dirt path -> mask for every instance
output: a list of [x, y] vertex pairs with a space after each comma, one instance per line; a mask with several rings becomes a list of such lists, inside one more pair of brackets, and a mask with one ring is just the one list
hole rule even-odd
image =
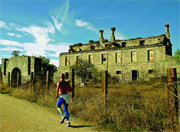
[[49, 108], [46, 108], [38, 105], [34, 103], [30, 103], [30, 102], [3, 94], [0, 94], [0, 131], [3, 132], [38, 132], [46, 132], [44, 131], [53, 132], [74, 132], [78, 131], [79, 132], [84, 131], [82, 132], [93, 131], [97, 131], [93, 125], [92, 124], [88, 124], [79, 120], [75, 119], [71, 117], [70, 118], [72, 126], [67, 128], [64, 122], [64, 124], [59, 124], [59, 117], [57, 113], [51, 112]]

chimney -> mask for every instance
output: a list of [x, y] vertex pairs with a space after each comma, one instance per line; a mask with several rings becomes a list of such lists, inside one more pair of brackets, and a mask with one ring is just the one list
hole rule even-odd
[[117, 29], [114, 27], [112, 27], [111, 30], [111, 42], [115, 41], [114, 31]]
[[103, 36], [103, 30], [99, 30], [100, 36], [100, 43], [102, 43], [104, 39]]
[[170, 38], [169, 28], [169, 24], [165, 24], [165, 28], [166, 30], [165, 34], [168, 39]]

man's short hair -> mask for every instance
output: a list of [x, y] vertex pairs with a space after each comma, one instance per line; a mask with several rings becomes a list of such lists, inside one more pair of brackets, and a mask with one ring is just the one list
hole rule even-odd
[[63, 73], [62, 72], [61, 77], [64, 81], [65, 77], [65, 74]]

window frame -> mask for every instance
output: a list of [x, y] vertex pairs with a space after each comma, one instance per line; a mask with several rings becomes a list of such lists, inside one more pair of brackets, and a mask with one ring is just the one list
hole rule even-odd
[[[70, 66], [70, 58], [71, 57], [67, 56], [65, 58], [65, 66]], [[69, 58], [69, 62], [68, 64], [68, 60]]]
[[[120, 70], [116, 70], [116, 75], [121, 75], [122, 73], [122, 71]], [[118, 73], [119, 72], [121, 73]]]
[[81, 57], [82, 56], [78, 55], [76, 57], [76, 65], [80, 65]]
[[[107, 58], [107, 53], [101, 53], [101, 64], [106, 64], [103, 62], [107, 62]], [[105, 58], [102, 56], [105, 55], [106, 55], [106, 57]], [[106, 60], [102, 60], [104, 59], [105, 59]]]
[[[115, 63], [122, 63], [122, 53], [120, 52], [116, 52], [115, 55]], [[118, 62], [119, 58], [118, 60], [118, 55], [119, 53], [121, 57], [120, 58], [120, 62]]]
[[[131, 51], [131, 63], [137, 63], [138, 61], [137, 51]], [[137, 53], [136, 54], [136, 61], [134, 61], [133, 56], [133, 52]]]
[[[154, 57], [154, 50], [152, 49], [148, 49], [147, 52], [147, 61], [150, 62], [154, 62], [155, 58]], [[151, 60], [151, 53], [150, 55], [151, 50], [153, 54], [153, 60]]]
[[[92, 54], [88, 54], [88, 60], [89, 64], [94, 64], [94, 55]], [[91, 61], [90, 60], [90, 56], [92, 56], [92, 63], [90, 63]]]

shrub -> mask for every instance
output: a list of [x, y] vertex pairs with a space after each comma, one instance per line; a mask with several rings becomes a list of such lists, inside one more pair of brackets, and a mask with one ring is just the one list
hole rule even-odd
[[101, 76], [101, 72], [98, 71], [94, 66], [94, 65], [89, 63], [88, 61], [80, 60], [80, 63], [78, 64], [73, 65], [71, 68], [75, 70], [75, 75], [76, 73], [77, 77], [81, 78], [83, 83], [84, 83], [88, 80], [95, 80], [95, 81], [99, 80]]

